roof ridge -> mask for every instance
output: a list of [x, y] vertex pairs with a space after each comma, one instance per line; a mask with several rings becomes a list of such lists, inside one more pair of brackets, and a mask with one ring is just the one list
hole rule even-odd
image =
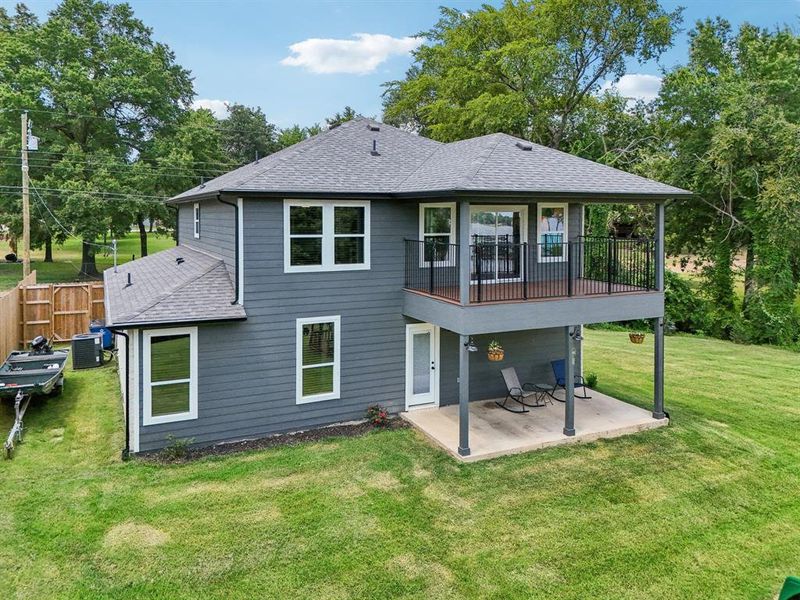
[[[499, 139], [494, 139], [494, 146], [487, 153], [485, 149], [478, 158], [483, 157], [479, 165], [469, 171], [461, 178], [460, 183], [461, 187], [465, 187], [478, 173], [486, 163], [495, 151], [499, 145]], [[495, 133], [483, 137], [497, 138], [499, 134]], [[472, 162], [477, 162], [475, 158]]]
[[184, 288], [209, 274], [212, 271], [222, 265], [224, 268], [224, 263], [220, 258], [208, 268], [197, 276], [186, 281], [170, 291], [157, 296], [155, 300], [149, 304], [144, 306], [137, 313], [130, 315], [126, 315], [126, 320], [132, 320], [171, 297]]
[[[419, 170], [422, 169], [435, 154], [447, 147], [450, 143], [443, 143], [436, 140], [431, 140], [438, 143], [438, 145], [433, 147], [432, 151], [418, 164], [416, 168], [394, 186], [396, 191], [400, 191], [405, 183], [407, 181], [411, 178], [416, 175]], [[429, 140], [432, 138], [424, 138]]]

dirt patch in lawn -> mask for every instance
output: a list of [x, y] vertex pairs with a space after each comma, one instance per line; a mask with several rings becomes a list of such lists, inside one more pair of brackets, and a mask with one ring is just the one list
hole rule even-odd
[[202, 447], [188, 448], [183, 456], [175, 456], [167, 454], [163, 451], [142, 453], [137, 455], [144, 460], [161, 463], [184, 463], [208, 456], [223, 455], [251, 450], [283, 446], [290, 446], [304, 443], [321, 441], [329, 438], [342, 437], [353, 437], [363, 435], [370, 432], [383, 429], [403, 429], [411, 426], [401, 418], [392, 418], [386, 427], [378, 427], [369, 422], [363, 422], [328, 426], [292, 433], [280, 434], [256, 439], [225, 443]]
[[103, 545], [108, 548], [120, 548], [124, 547], [133, 548], [145, 548], [159, 546], [165, 543], [169, 540], [169, 534], [149, 525], [128, 521], [114, 526], [108, 530], [104, 537]]

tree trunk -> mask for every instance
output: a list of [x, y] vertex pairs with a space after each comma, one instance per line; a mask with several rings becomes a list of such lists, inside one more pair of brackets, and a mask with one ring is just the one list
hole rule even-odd
[[45, 239], [45, 246], [44, 263], [53, 263], [52, 246], [52, 237], [48, 234]]
[[757, 291], [757, 287], [754, 275], [754, 253], [750, 242], [746, 247], [746, 254], [744, 274], [744, 293], [742, 305], [742, 313], [746, 316], [751, 299], [753, 298]]
[[142, 216], [137, 216], [137, 221], [139, 230], [140, 240], [140, 254], [143, 258], [148, 255], [148, 238], [148, 233], [144, 223], [144, 220]]
[[85, 240], [82, 243], [82, 252], [81, 275], [88, 277], [95, 278], [99, 276], [95, 260], [95, 246]]
[[152, 218], [150, 218], [149, 221], [149, 228], [148, 233], [152, 234], [154, 229], [154, 221], [156, 221]]

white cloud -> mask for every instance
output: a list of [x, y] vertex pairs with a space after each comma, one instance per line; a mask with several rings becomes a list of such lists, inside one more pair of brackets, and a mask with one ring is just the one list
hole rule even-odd
[[423, 40], [412, 37], [397, 38], [383, 34], [355, 33], [352, 39], [328, 39], [312, 38], [289, 45], [290, 55], [280, 61], [282, 65], [301, 67], [313, 73], [324, 74], [340, 73], [357, 74], [366, 74], [374, 72], [377, 67], [392, 56], [406, 54], [420, 45]]
[[660, 89], [662, 81], [660, 77], [647, 74], [635, 73], [622, 76], [618, 82], [612, 82], [606, 81], [601, 88], [602, 91], [613, 89], [617, 91], [624, 97], [635, 100], [639, 99], [650, 101], [656, 98]]
[[227, 100], [211, 99], [198, 99], [192, 102], [192, 109], [200, 109], [202, 108], [210, 110], [217, 119], [224, 119], [227, 115], [227, 106], [231, 103]]

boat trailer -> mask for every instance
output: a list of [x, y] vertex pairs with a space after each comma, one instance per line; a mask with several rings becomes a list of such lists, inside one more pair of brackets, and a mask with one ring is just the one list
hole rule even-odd
[[15, 420], [4, 445], [4, 455], [6, 459], [12, 458], [13, 454], [15, 438], [18, 443], [22, 441], [24, 428], [23, 423], [24, 416], [30, 403], [31, 395], [19, 390], [16, 395], [14, 400]]

